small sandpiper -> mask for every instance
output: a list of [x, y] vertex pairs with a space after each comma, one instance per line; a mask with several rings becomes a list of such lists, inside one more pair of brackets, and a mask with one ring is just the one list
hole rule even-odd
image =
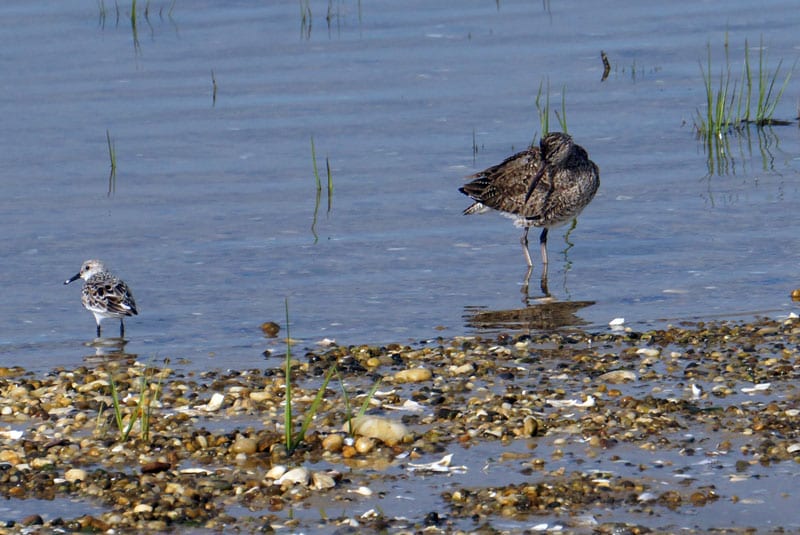
[[527, 235], [530, 227], [543, 227], [540, 237], [540, 242], [543, 267], [546, 274], [548, 260], [546, 246], [548, 230], [572, 220], [586, 207], [593, 198], [599, 186], [599, 169], [582, 147], [574, 143], [569, 135], [555, 131], [542, 138], [538, 147], [534, 146], [511, 156], [499, 164], [467, 177], [473, 180], [458, 190], [476, 201], [464, 211], [465, 215], [484, 212], [491, 207], [514, 219], [515, 225], [525, 228], [521, 241], [529, 269], [533, 266], [528, 247]]
[[87, 260], [82, 265], [78, 273], [63, 283], [68, 284], [80, 278], [85, 281], [82, 291], [81, 300], [84, 307], [94, 314], [97, 326], [97, 337], [101, 337], [101, 321], [106, 318], [116, 318], [120, 320], [120, 337], [124, 338], [124, 317], [138, 314], [137, 308], [132, 292], [126, 283], [109, 272], [100, 260]]

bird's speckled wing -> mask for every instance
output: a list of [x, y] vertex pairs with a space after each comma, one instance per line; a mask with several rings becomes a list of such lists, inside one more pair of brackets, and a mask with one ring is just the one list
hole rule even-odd
[[82, 300], [85, 307], [92, 311], [118, 317], [136, 315], [138, 314], [133, 294], [125, 282], [113, 276], [103, 274], [89, 279], [84, 286], [82, 293]]
[[[511, 214], [520, 214], [525, 206], [525, 196], [532, 180], [541, 174], [543, 162], [540, 157], [540, 150], [536, 147], [532, 147], [513, 155], [500, 163], [468, 177], [473, 180], [462, 187], [460, 191], [470, 197], [483, 206]], [[473, 213], [473, 205], [467, 209], [464, 213]]]

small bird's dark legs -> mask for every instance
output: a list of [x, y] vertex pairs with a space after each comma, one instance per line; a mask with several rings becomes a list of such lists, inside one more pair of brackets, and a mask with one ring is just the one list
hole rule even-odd
[[124, 338], [124, 333], [125, 331], [124, 326], [124, 322], [121, 318], [120, 320], [120, 338]]
[[101, 336], [101, 327], [99, 322], [96, 329], [97, 338], [100, 338]]

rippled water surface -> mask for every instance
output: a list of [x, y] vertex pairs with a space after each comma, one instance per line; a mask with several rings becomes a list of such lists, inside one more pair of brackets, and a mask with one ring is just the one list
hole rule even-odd
[[[603, 331], [618, 316], [634, 327], [682, 319], [787, 314], [795, 310], [788, 294], [799, 285], [800, 132], [795, 118], [800, 85], [791, 79], [774, 116], [792, 123], [728, 137], [729, 145], [715, 154], [695, 137], [693, 124], [706, 99], [700, 69], [711, 44], [715, 80], [724, 63], [726, 42], [737, 82], [747, 39], [755, 66], [762, 39], [769, 69], [783, 59], [781, 79], [800, 54], [796, 36], [800, 15], [793, 1], [676, 3], [523, 1], [402, 2], [308, 1], [311, 17], [303, 19], [297, 2], [150, 1], [132, 29], [128, 2], [62, 1], [5, 1], [0, 3], [1, 145], [3, 254], [0, 258], [0, 364], [42, 369], [79, 364], [102, 347], [91, 347], [95, 323], [80, 305], [79, 287], [61, 285], [87, 258], [100, 257], [133, 287], [141, 315], [127, 321], [127, 352], [146, 358], [170, 357], [186, 369], [239, 368], [276, 364], [261, 354], [266, 349], [282, 350], [281, 342], [265, 340], [258, 326], [267, 320], [284, 324], [284, 302], [288, 299], [293, 336], [309, 346], [326, 337], [345, 344], [418, 341], [436, 336], [578, 325]], [[601, 188], [574, 228], [551, 231], [549, 289], [556, 304], [527, 309], [520, 291], [525, 271], [518, 230], [500, 215], [461, 216], [469, 201], [457, 191], [466, 175], [496, 163], [532, 141], [540, 130], [535, 97], [549, 86], [551, 108], [560, 110], [563, 90], [569, 131], [601, 168]], [[107, 132], [116, 148], [116, 178], [110, 181]], [[311, 145], [312, 138], [323, 188], [317, 201]], [[530, 289], [531, 304], [540, 296], [537, 264]], [[608, 53], [612, 70], [604, 82], [600, 51]], [[334, 188], [326, 188], [326, 161]]]
[[[132, 285], [142, 314], [128, 322], [129, 353], [189, 358], [195, 366], [241, 366], [257, 361], [265, 345], [258, 327], [265, 320], [284, 322], [284, 299], [288, 297], [294, 336], [310, 343], [327, 336], [341, 343], [404, 341], [474, 331], [474, 313], [523, 309], [520, 291], [525, 269], [518, 241], [521, 232], [500, 215], [461, 216], [469, 201], [457, 191], [465, 175], [493, 164], [530, 142], [540, 129], [535, 102], [538, 87], [550, 85], [551, 107], [558, 110], [564, 89], [569, 131], [601, 167], [601, 190], [566, 241], [566, 228], [551, 233], [549, 289], [557, 300], [594, 302], [574, 312], [578, 319], [601, 328], [617, 316], [632, 324], [665, 318], [788, 312], [800, 254], [794, 222], [798, 206], [798, 124], [733, 138], [722, 173], [708, 159], [691, 126], [705, 99], [699, 65], [710, 43], [716, 65], [721, 68], [726, 37], [737, 77], [746, 38], [753, 47], [763, 38], [769, 66], [792, 64], [797, 56], [795, 11], [778, 1], [765, 10], [744, 2], [727, 3], [723, 15], [715, 3], [674, 3], [657, 8], [623, 2], [597, 9], [594, 3], [466, 2], [459, 5], [333, 2], [327, 23], [328, 5], [311, 3], [310, 24], [291, 3], [151, 2], [132, 32], [128, 11], [90, 2], [3, 2], [2, 109], [4, 250], [0, 272], [5, 290], [0, 311], [0, 350], [10, 362], [30, 359], [47, 366], [80, 360], [93, 333], [92, 317], [81, 309], [77, 287], [60, 285], [87, 257], [101, 257]], [[775, 117], [793, 119], [799, 86], [791, 81]], [[110, 197], [107, 130], [115, 144], [118, 169]], [[314, 225], [316, 191], [311, 150], [312, 136], [323, 187]], [[601, 49], [611, 58], [611, 74], [602, 82]], [[334, 182], [330, 210], [326, 183], [326, 159]]]

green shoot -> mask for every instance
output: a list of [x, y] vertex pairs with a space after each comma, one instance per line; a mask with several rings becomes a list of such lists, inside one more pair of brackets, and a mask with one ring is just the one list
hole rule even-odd
[[107, 196], [111, 196], [115, 192], [116, 180], [116, 155], [115, 144], [111, 137], [108, 128], [106, 132], [108, 150], [110, 162], [110, 171], [108, 189]]
[[319, 174], [316, 157], [314, 139], [311, 135], [311, 152], [314, 176], [316, 181], [316, 188], [319, 192], [322, 189], [320, 176]]
[[[285, 446], [288, 453], [294, 450], [292, 431], [292, 397], [291, 374], [291, 343], [290, 332], [289, 315], [288, 298], [285, 298], [286, 340], [285, 377], [285, 407], [284, 416], [285, 438]], [[312, 152], [313, 150], [313, 138], [312, 140]]]
[[327, 209], [327, 213], [331, 213], [332, 205], [333, 183], [331, 170], [329, 158], [326, 156], [327, 185], [327, 198], [328, 202]]
[[292, 453], [303, 441], [311, 422], [316, 415], [319, 409], [329, 382], [332, 376], [335, 371], [335, 367], [331, 367], [326, 374], [322, 384], [318, 390], [314, 399], [309, 407], [298, 433], [293, 436], [291, 447], [287, 447], [287, 452]]

